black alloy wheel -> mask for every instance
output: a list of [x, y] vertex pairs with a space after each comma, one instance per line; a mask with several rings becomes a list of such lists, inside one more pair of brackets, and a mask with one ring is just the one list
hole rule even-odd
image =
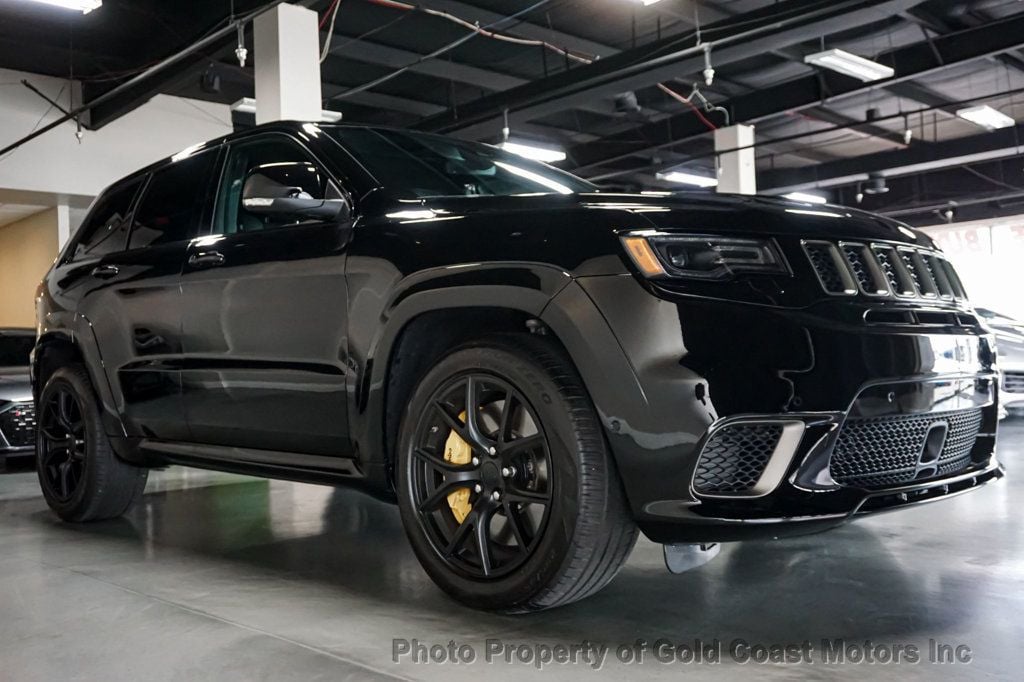
[[51, 509], [63, 520], [76, 523], [114, 518], [121, 515], [142, 497], [149, 470], [121, 459], [114, 450], [101, 417], [101, 406], [88, 371], [81, 364], [70, 364], [56, 370], [47, 380], [39, 396], [36, 441], [37, 472], [44, 498]]
[[454, 598], [473, 607], [509, 613], [536, 611], [577, 601], [603, 588], [625, 564], [638, 533], [597, 413], [570, 359], [556, 343], [522, 333], [484, 337], [451, 350], [420, 378], [406, 404], [398, 435], [395, 485], [403, 525], [419, 562], [436, 584]]
[[[437, 554], [457, 572], [479, 579], [497, 578], [517, 569], [531, 556], [548, 520], [553, 487], [550, 448], [536, 413], [521, 394], [505, 380], [489, 374], [471, 373], [456, 377], [435, 391], [418, 426], [410, 473], [414, 502], [423, 528]], [[446, 445], [454, 435], [471, 452], [468, 463], [446, 459]], [[459, 490], [468, 491], [468, 495], [457, 496]]]
[[46, 401], [42, 404], [39, 424], [40, 476], [55, 499], [61, 502], [68, 502], [73, 498], [85, 479], [87, 448], [87, 436], [83, 408], [76, 395], [67, 387], [62, 386], [48, 394]]

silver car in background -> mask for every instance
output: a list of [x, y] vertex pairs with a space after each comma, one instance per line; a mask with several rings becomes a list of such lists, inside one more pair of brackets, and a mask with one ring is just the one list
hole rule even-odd
[[984, 319], [985, 323], [996, 335], [998, 362], [1002, 376], [1000, 399], [1001, 405], [1011, 413], [1024, 414], [1024, 323], [991, 310], [983, 308], [975, 308], [976, 313]]
[[0, 471], [4, 471], [8, 458], [33, 456], [35, 452], [35, 412], [29, 373], [29, 356], [35, 341], [35, 332], [30, 329], [0, 329]]

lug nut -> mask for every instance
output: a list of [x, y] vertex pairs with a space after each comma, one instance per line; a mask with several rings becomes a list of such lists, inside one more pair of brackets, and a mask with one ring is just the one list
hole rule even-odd
[[501, 495], [500, 491], [495, 490], [492, 494], [491, 496], [492, 500], [496, 501], [500, 500], [501, 496]]
[[478, 458], [477, 457], [473, 457], [471, 461], [471, 463], [474, 467], [479, 466], [480, 462]]
[[497, 452], [496, 448], [492, 446], [488, 449], [488, 453], [492, 456], [496, 456]]
[[501, 472], [502, 476], [507, 477], [505, 478], [512, 477], [515, 473], [515, 469], [512, 467], [502, 467]]
[[482, 487], [479, 483], [474, 486], [474, 492], [477, 493], [481, 493], [482, 491]]

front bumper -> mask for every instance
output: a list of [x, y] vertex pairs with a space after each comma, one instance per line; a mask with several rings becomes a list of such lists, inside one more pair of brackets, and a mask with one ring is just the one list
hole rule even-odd
[[[973, 325], [867, 324], [867, 309], [900, 310], [899, 302], [825, 301], [799, 310], [652, 292], [630, 275], [582, 278], [577, 282], [610, 328], [622, 358], [605, 348], [599, 378], [580, 368], [601, 414], [637, 522], [648, 537], [659, 542], [711, 542], [819, 531], [863, 514], [895, 509], [966, 491], [1000, 477], [1003, 472], [994, 457], [998, 416], [998, 379], [990, 335]], [[944, 423], [968, 412], [972, 416], [971, 441], [952, 466], [921, 467], [920, 479], [886, 484], [884, 479], [833, 481], [830, 456], [849, 419], [931, 419]], [[698, 493], [693, 484], [698, 461], [710, 435], [725, 424], [744, 421], [801, 425], [797, 442], [779, 464], [773, 461], [774, 476], [742, 496]], [[612, 392], [600, 385], [617, 377], [622, 385]], [[627, 362], [629, 371], [615, 372], [614, 363]], [[564, 302], [572, 308], [572, 292], [563, 292]]]

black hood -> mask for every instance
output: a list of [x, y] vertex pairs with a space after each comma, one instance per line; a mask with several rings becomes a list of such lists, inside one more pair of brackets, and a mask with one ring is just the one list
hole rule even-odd
[[468, 215], [492, 212], [534, 211], [543, 212], [593, 210], [614, 211], [633, 216], [623, 222], [622, 229], [652, 229], [695, 232], [768, 233], [778, 235], [786, 234], [831, 239], [872, 240], [902, 242], [934, 249], [934, 243], [927, 235], [903, 223], [878, 215], [842, 206], [805, 204], [769, 197], [681, 192], [668, 194], [617, 194], [605, 193], [514, 196], [440, 197], [402, 203], [401, 209], [429, 208], [445, 213]]

